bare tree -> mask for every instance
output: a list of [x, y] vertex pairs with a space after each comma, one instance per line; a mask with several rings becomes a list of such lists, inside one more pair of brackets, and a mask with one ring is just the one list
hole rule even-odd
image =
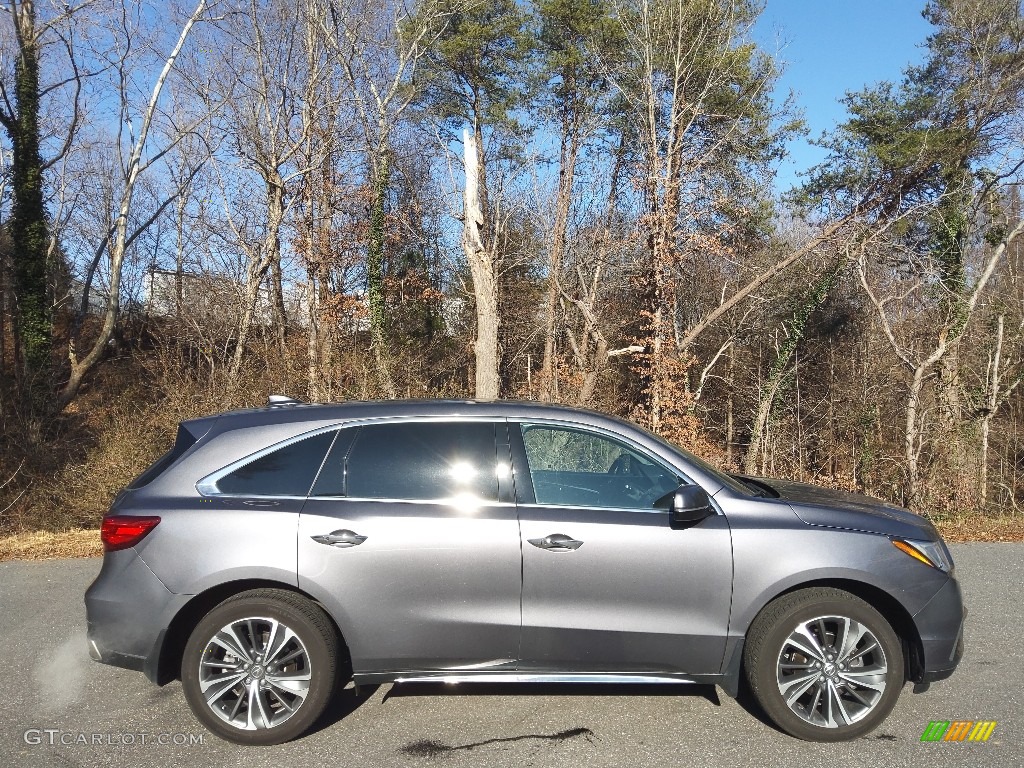
[[247, 343], [257, 314], [260, 292], [269, 277], [271, 306], [279, 353], [285, 354], [286, 315], [282, 282], [282, 226], [292, 201], [289, 185], [304, 176], [311, 168], [293, 162], [307, 143], [316, 122], [315, 112], [324, 106], [318, 96], [326, 65], [323, 58], [307, 51], [309, 45], [322, 45], [319, 35], [311, 36], [309, 14], [314, 10], [308, 2], [297, 6], [275, 0], [250, 0], [246, 13], [228, 18], [234, 25], [228, 31], [234, 43], [224, 71], [230, 77], [224, 92], [230, 93], [228, 111], [234, 126], [236, 148], [244, 163], [258, 175], [263, 184], [266, 208], [262, 242], [255, 248], [247, 245], [248, 259], [238, 335], [230, 370], [232, 378], [239, 375]]
[[[144, 174], [201, 122], [206, 119], [206, 114], [182, 127], [156, 152], [148, 145], [151, 129], [159, 108], [161, 94], [174, 69], [175, 63], [193, 28], [207, 10], [207, 0], [200, 0], [183, 25], [175, 43], [154, 81], [148, 100], [142, 112], [138, 135], [133, 135], [130, 110], [130, 96], [125, 90], [121, 90], [121, 104], [122, 127], [127, 128], [131, 139], [128, 157], [122, 167], [123, 183], [113, 220], [108, 230], [96, 247], [94, 263], [105, 253], [109, 264], [109, 287], [101, 329], [83, 357], [79, 355], [77, 333], [69, 339], [68, 355], [70, 372], [68, 380], [59, 391], [57, 401], [59, 409], [66, 407], [77, 394], [85, 376], [102, 358], [113, 335], [119, 314], [122, 269], [127, 251], [135, 240], [163, 211], [177, 197], [178, 189], [133, 228], [129, 226], [137, 185]], [[122, 69], [121, 83], [127, 82], [126, 71]], [[131, 65], [122, 59], [121, 67], [126, 68]], [[91, 281], [86, 280], [86, 292]]]
[[964, 285], [962, 295], [955, 304], [956, 310], [939, 319], [934, 328], [934, 340], [923, 346], [912, 332], [910, 339], [900, 340], [897, 335], [891, 312], [901, 310], [900, 304], [894, 300], [929, 290], [927, 275], [914, 276], [912, 285], [904, 289], [905, 294], [882, 297], [869, 280], [866, 259], [862, 256], [858, 265], [859, 278], [864, 291], [876, 312], [883, 331], [893, 350], [911, 377], [906, 396], [905, 419], [903, 434], [903, 444], [906, 475], [906, 503], [912, 507], [920, 501], [921, 459], [925, 434], [922, 410], [922, 395], [926, 381], [938, 365], [963, 336], [973, 318], [976, 307], [1006, 250], [1024, 230], [1024, 218], [1012, 226], [995, 246], [989, 247], [978, 265], [978, 274], [973, 284]]

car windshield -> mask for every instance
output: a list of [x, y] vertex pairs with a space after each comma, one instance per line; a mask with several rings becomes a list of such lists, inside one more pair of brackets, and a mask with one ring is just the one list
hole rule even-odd
[[651, 438], [672, 451], [680, 454], [689, 462], [695, 465], [707, 474], [713, 477], [732, 490], [746, 496], [762, 495], [759, 491], [720, 470], [691, 452], [639, 425], [634, 425]]

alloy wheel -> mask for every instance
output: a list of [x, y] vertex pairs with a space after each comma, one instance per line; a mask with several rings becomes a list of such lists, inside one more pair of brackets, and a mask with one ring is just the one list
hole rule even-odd
[[885, 653], [877, 637], [865, 624], [844, 616], [828, 615], [802, 621], [784, 641], [777, 661], [777, 682], [779, 691], [788, 707], [805, 722], [824, 728], [842, 728], [860, 721], [872, 711], [882, 698], [886, 688], [888, 668]]
[[299, 710], [309, 693], [312, 671], [309, 653], [301, 638], [289, 627], [277, 619], [262, 617], [247, 617], [225, 624], [206, 644], [199, 664], [199, 688], [209, 709], [225, 723], [242, 730], [258, 730], [276, 727], [288, 720]]

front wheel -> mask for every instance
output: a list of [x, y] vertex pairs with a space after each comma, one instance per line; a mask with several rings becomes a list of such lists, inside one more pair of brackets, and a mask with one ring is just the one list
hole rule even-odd
[[776, 725], [793, 736], [809, 741], [832, 742], [858, 738], [874, 729], [888, 716], [898, 699], [904, 680], [904, 659], [900, 639], [879, 612], [856, 596], [833, 588], [813, 588], [790, 593], [768, 605], [755, 620], [748, 634], [744, 657], [747, 678], [755, 698]]
[[196, 626], [183, 652], [181, 675], [185, 696], [194, 714], [211, 731], [228, 741], [249, 745], [274, 745], [293, 739], [307, 730], [323, 712], [336, 686], [339, 646], [337, 634], [324, 612], [307, 599], [283, 590], [262, 589], [241, 593], [215, 606]]

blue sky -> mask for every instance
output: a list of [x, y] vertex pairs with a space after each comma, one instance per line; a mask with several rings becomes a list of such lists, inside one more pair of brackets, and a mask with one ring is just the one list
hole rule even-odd
[[[755, 39], [769, 52], [775, 52], [786, 67], [776, 92], [780, 101], [792, 89], [810, 130], [809, 138], [814, 138], [843, 121], [846, 112], [839, 100], [847, 91], [856, 91], [881, 80], [899, 81], [903, 67], [921, 61], [921, 47], [931, 28], [921, 15], [925, 0], [766, 0], [766, 7], [754, 30]], [[789, 145], [790, 156], [780, 164], [777, 187], [783, 191], [798, 182], [797, 173], [810, 167], [823, 158], [824, 152], [800, 138]]]

